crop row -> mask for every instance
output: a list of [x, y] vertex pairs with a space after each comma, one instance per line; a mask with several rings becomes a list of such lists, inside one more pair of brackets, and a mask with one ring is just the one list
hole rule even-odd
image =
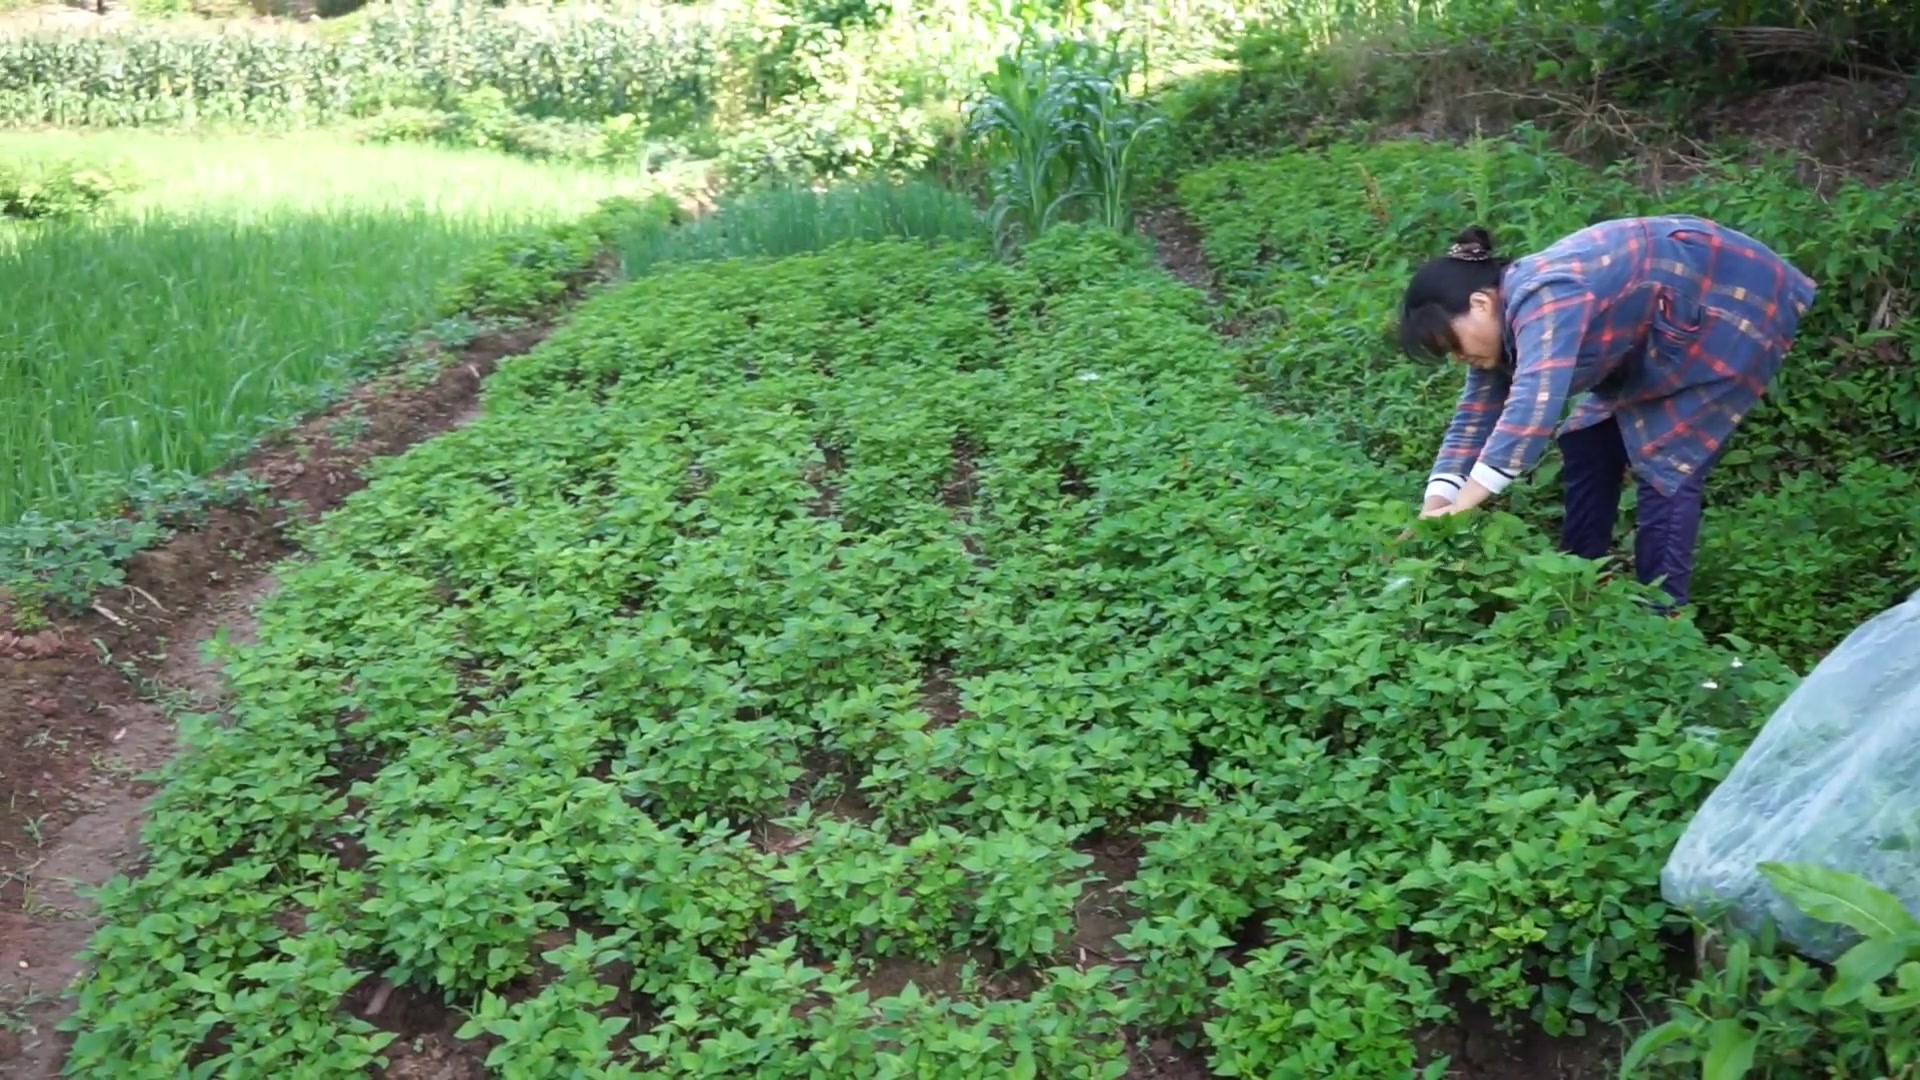
[[[1909, 372], [1920, 355], [1920, 328], [1890, 317], [1920, 285], [1920, 247], [1907, 223], [1920, 211], [1920, 182], [1843, 186], [1826, 199], [1794, 182], [1787, 170], [1723, 166], [1656, 194], [1622, 173], [1597, 173], [1523, 136], [1463, 148], [1408, 142], [1283, 152], [1266, 160], [1216, 163], [1181, 180], [1181, 199], [1202, 226], [1208, 253], [1237, 305], [1261, 325], [1266, 375], [1286, 408], [1305, 408], [1342, 423], [1347, 439], [1406, 476], [1410, 492], [1429, 466], [1459, 387], [1459, 372], [1407, 363], [1387, 341], [1384, 328], [1412, 269], [1464, 223], [1484, 222], [1511, 253], [1531, 251], [1596, 220], [1641, 213], [1700, 213], [1760, 237], [1817, 279], [1821, 290], [1773, 392], [1739, 432], [1708, 488], [1709, 511], [1694, 589], [1710, 632], [1735, 631], [1779, 648], [1803, 668], [1869, 616], [1902, 599], [1920, 574], [1920, 510], [1907, 495], [1919, 481], [1920, 389]], [[1511, 497], [1531, 521], [1557, 528], [1557, 456], [1551, 454], [1535, 479], [1545, 490], [1520, 484]]]
[[[1619, 1016], [1629, 992], [1668, 980], [1663, 936], [1687, 924], [1658, 901], [1655, 877], [1685, 816], [1779, 696], [1788, 673], [1762, 655], [1739, 659], [1648, 609], [1644, 590], [1553, 553], [1511, 518], [1431, 531], [1395, 552], [1408, 486], [1317, 419], [1277, 416], [1245, 390], [1200, 298], [1113, 234], [1067, 226], [1048, 233], [1011, 266], [975, 246], [871, 244], [800, 258], [693, 264], [611, 291], [490, 382], [484, 417], [397, 460], [316, 530], [260, 615], [258, 642], [229, 653], [236, 698], [227, 722], [199, 724], [154, 809], [147, 871], [111, 887], [76, 1023], [75, 1069], [159, 1077], [196, 1062], [226, 1076], [290, 1065], [325, 1076], [361, 1069], [389, 1040], [348, 1007], [372, 978], [471, 1009], [498, 1075], [761, 1075], [1118, 1076], [1122, 1027], [1205, 1023], [1214, 1067], [1234, 1075], [1402, 1076], [1413, 1065], [1415, 1029], [1445, 1019], [1457, 993], [1560, 1030]], [[871, 961], [923, 961], [966, 950], [1025, 990], [870, 993]], [[1078, 970], [1096, 886], [1131, 928], [1103, 950], [1126, 962]], [[1138, 871], [1094, 875], [1085, 851], [1092, 832], [1144, 841]], [[324, 1062], [304, 1055], [288, 1032], [332, 1040]]]
[[677, 146], [751, 170], [809, 167], [831, 175], [843, 164], [916, 167], [935, 146], [934, 121], [955, 119], [959, 100], [1030, 24], [1076, 23], [1099, 39], [1131, 30], [1150, 42], [1159, 65], [1211, 55], [1249, 16], [1301, 7], [1272, 0], [1189, 0], [1172, 6], [1135, 0], [1065, 15], [1057, 5], [1013, 5], [990, 0], [916, 0], [912, 3], [802, 6], [759, 0], [520, 9], [457, 0], [380, 5], [359, 17], [352, 33], [188, 33], [142, 26], [102, 35], [29, 34], [0, 37], [0, 122], [18, 125], [267, 125], [282, 129], [368, 119], [367, 133], [383, 138], [455, 137], [542, 154], [572, 154], [598, 130], [597, 153], [640, 154], [644, 145]]

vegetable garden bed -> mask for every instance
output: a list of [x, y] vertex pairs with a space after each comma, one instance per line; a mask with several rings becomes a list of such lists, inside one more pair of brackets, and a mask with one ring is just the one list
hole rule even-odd
[[489, 381], [478, 421], [394, 460], [314, 532], [260, 613], [257, 641], [229, 654], [233, 699], [223, 720], [201, 723], [154, 807], [145, 874], [110, 887], [77, 1020], [73, 1068], [118, 1076], [346, 1074], [463, 1062], [497, 1076], [1124, 1076], [1184, 1032], [1218, 1075], [1400, 1077], [1463, 1045], [1432, 1034], [1467, 1012], [1573, 1033], [1620, 1019], [1634, 992], [1671, 983], [1669, 942], [1688, 925], [1657, 900], [1658, 866], [1687, 813], [1781, 694], [1788, 673], [1761, 657], [1743, 662], [1508, 518], [1392, 546], [1410, 488], [1316, 417], [1277, 417], [1244, 388], [1201, 298], [1114, 236], [1064, 226], [1008, 266], [975, 247], [872, 243], [813, 256], [686, 266], [610, 291]]

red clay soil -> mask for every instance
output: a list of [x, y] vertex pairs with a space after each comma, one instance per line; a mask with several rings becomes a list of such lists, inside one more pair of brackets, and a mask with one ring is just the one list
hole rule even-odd
[[269, 566], [292, 551], [285, 526], [330, 510], [365, 485], [359, 471], [375, 457], [397, 454], [474, 416], [481, 383], [503, 357], [524, 352], [546, 335], [546, 326], [483, 335], [455, 355], [442, 357], [437, 376], [424, 386], [394, 375], [369, 384], [236, 466], [267, 483], [271, 500], [259, 508], [215, 511], [207, 525], [133, 557], [125, 585], [100, 596], [93, 612], [31, 633], [16, 632], [0, 597], [0, 832], [0, 1075], [25, 1078], [57, 1075], [66, 1047], [52, 1027], [65, 1012], [57, 998], [81, 969], [77, 956], [95, 928], [80, 889], [134, 868], [145, 807], [156, 786], [142, 776], [164, 764], [175, 750], [174, 712], [213, 707], [219, 696], [217, 675], [197, 647], [223, 625], [244, 637], [253, 603], [272, 589]]

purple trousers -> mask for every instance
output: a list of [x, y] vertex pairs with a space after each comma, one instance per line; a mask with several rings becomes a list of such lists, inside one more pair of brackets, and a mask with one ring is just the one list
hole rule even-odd
[[[1560, 435], [1566, 503], [1561, 546], [1569, 553], [1589, 559], [1604, 559], [1611, 550], [1629, 459], [1616, 419], [1610, 418], [1591, 427]], [[1696, 472], [1671, 496], [1662, 495], [1644, 480], [1637, 483], [1636, 538], [1634, 556], [1636, 576], [1645, 585], [1660, 579], [1673, 604], [1667, 611], [1686, 605], [1704, 504], [1704, 482], [1712, 464]]]

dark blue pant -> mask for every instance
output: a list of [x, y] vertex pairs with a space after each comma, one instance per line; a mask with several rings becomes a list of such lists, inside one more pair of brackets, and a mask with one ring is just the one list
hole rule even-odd
[[[1562, 546], [1567, 552], [1589, 559], [1603, 559], [1611, 550], [1629, 459], [1617, 422], [1611, 418], [1597, 425], [1560, 436], [1566, 494]], [[1643, 480], [1637, 482], [1636, 539], [1634, 557], [1636, 576], [1645, 585], [1661, 578], [1675, 608], [1686, 605], [1704, 502], [1704, 481], [1711, 468], [1698, 470], [1672, 496], [1663, 496]]]

